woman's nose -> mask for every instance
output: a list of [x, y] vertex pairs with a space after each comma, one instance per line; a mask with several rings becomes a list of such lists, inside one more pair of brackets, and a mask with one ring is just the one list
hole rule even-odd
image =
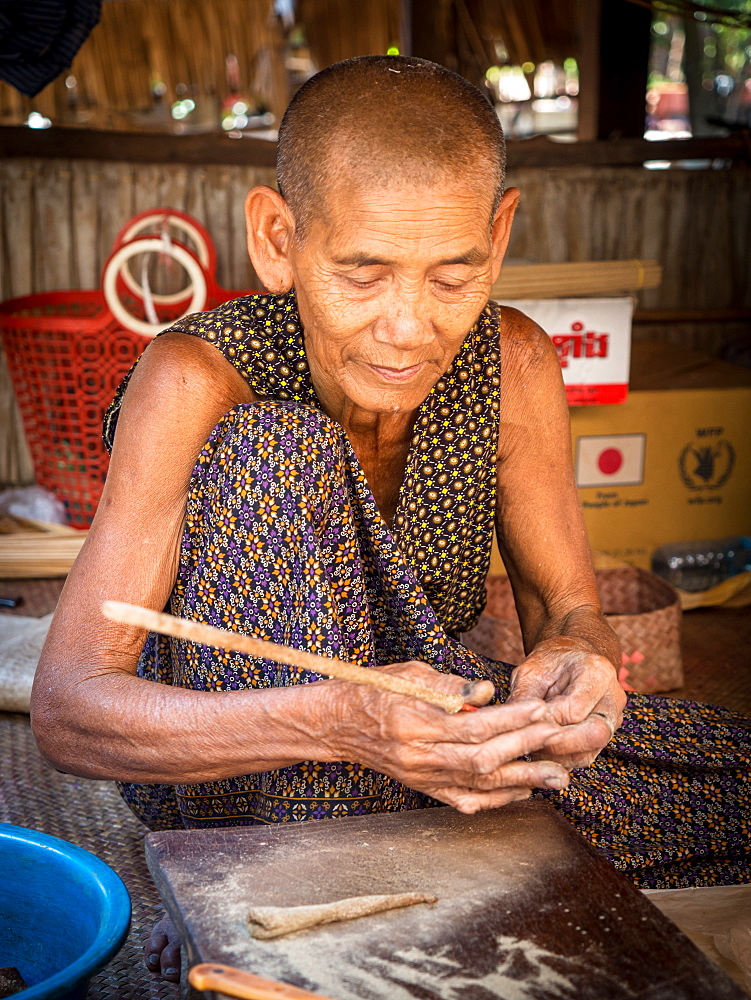
[[374, 334], [376, 341], [406, 350], [413, 350], [430, 342], [434, 336], [432, 323], [425, 303], [419, 295], [394, 296], [384, 303], [383, 310], [376, 323]]

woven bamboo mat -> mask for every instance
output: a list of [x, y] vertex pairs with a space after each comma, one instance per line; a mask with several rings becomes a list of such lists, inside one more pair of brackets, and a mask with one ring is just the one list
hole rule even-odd
[[143, 962], [141, 944], [162, 912], [159, 897], [145, 863], [142, 841], [146, 830], [127, 809], [112, 783], [83, 779], [61, 774], [45, 764], [35, 746], [27, 716], [0, 712], [0, 821], [38, 830], [74, 843], [94, 853], [119, 873], [129, 891], [133, 910], [131, 931], [125, 944], [115, 959], [92, 980], [88, 995], [89, 1000], [178, 1000], [181, 988], [150, 975]]
[[675, 697], [719, 704], [751, 717], [751, 614], [747, 608], [699, 608], [683, 614], [682, 639], [685, 680], [684, 687], [670, 694]]

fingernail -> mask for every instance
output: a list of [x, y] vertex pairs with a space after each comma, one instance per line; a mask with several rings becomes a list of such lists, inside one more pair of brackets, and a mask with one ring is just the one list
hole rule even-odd
[[545, 787], [553, 789], [562, 789], [568, 786], [568, 778], [561, 775], [549, 775], [544, 780]]
[[150, 965], [158, 965], [160, 957], [158, 954], [150, 954], [147, 958], [147, 963]]
[[461, 690], [461, 694], [465, 699], [469, 697], [473, 692], [475, 687], [475, 682], [468, 682], [463, 685]]
[[537, 721], [545, 716], [547, 712], [547, 706], [544, 704], [539, 705], [531, 711], [530, 716], [531, 721]]
[[178, 969], [173, 967], [171, 967], [164, 970], [164, 974], [167, 975], [177, 975], [178, 973]]

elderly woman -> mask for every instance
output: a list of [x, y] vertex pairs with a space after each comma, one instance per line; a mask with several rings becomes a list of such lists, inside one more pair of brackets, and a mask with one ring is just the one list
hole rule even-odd
[[[35, 685], [33, 722], [40, 749], [56, 767], [80, 775], [117, 780], [128, 803], [151, 828], [212, 826], [326, 818], [447, 803], [467, 813], [537, 793], [548, 796], [610, 859], [643, 886], [749, 879], [748, 721], [719, 709], [636, 696], [619, 734], [625, 697], [617, 682], [619, 644], [600, 612], [572, 471], [566, 403], [557, 356], [545, 334], [519, 312], [487, 302], [506, 249], [518, 191], [503, 191], [504, 142], [496, 115], [476, 88], [443, 68], [413, 58], [367, 57], [332, 66], [302, 87], [286, 114], [279, 136], [278, 191], [252, 189], [246, 203], [249, 255], [269, 294], [250, 296], [184, 319], [150, 346], [107, 416], [113, 462], [97, 517], [64, 591]], [[124, 600], [416, 679], [488, 707], [453, 717], [422, 703], [241, 655], [170, 640], [106, 621], [99, 611], [103, 599]], [[481, 613], [494, 525], [513, 588], [529, 656], [517, 669], [473, 655], [459, 641]], [[153, 938], [154, 966], [165, 939]]]

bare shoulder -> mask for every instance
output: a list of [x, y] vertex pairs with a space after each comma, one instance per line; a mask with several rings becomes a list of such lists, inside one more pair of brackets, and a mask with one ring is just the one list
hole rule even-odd
[[549, 461], [548, 448], [568, 449], [568, 407], [559, 359], [551, 339], [539, 325], [518, 309], [504, 306], [501, 313], [500, 336], [502, 365], [501, 370], [501, 416], [498, 453], [499, 459], [513, 452], [526, 456], [523, 461], [528, 464], [545, 455]]
[[551, 372], [560, 377], [560, 369], [555, 349], [549, 336], [534, 320], [516, 308], [504, 306], [501, 311], [500, 333], [502, 361], [502, 376], [505, 384], [516, 379], [525, 374]]
[[208, 433], [222, 415], [237, 405], [254, 401], [255, 397], [243, 376], [212, 344], [184, 333], [170, 332], [156, 339], [149, 345], [134, 371], [122, 400], [113, 447], [115, 464], [126, 440], [130, 439], [135, 454], [139, 454], [140, 441], [176, 436], [188, 442], [190, 451], [206, 440]]
[[169, 505], [182, 505], [195, 459], [219, 420], [237, 405], [255, 401], [246, 380], [213, 345], [193, 336], [175, 332], [159, 337], [148, 347], [134, 372], [123, 399], [112, 449], [112, 458], [100, 508], [105, 511], [121, 508], [131, 516], [134, 505], [141, 505], [153, 510], [158, 498]]
[[178, 332], [170, 332], [154, 340], [146, 350], [133, 374], [126, 398], [131, 393], [147, 391], [152, 398], [179, 396], [184, 402], [186, 397], [195, 398], [197, 403], [206, 402], [209, 406], [214, 401], [223, 400], [232, 405], [253, 400], [252, 393], [246, 381], [240, 373], [215, 346], [200, 338]]

